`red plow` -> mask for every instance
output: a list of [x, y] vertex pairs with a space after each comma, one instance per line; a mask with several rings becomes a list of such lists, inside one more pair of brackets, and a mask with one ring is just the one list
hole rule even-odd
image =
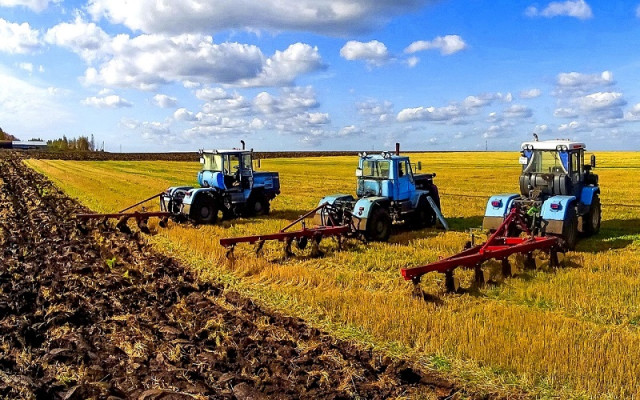
[[[257, 256], [260, 254], [266, 241], [275, 241], [284, 242], [284, 257], [287, 258], [293, 256], [292, 245], [295, 244], [298, 249], [302, 250], [311, 244], [311, 257], [318, 257], [323, 255], [319, 248], [319, 244], [324, 237], [332, 237], [336, 238], [339, 248], [342, 248], [342, 239], [346, 237], [352, 237], [356, 235], [357, 230], [354, 224], [354, 220], [359, 220], [355, 215], [349, 215], [349, 218], [342, 218], [346, 223], [338, 224], [334, 217], [336, 210], [331, 207], [328, 203], [324, 203], [301, 216], [276, 233], [238, 237], [220, 239], [220, 244], [227, 249], [227, 257], [231, 258], [236, 245], [241, 243], [256, 244], [255, 251]], [[305, 220], [315, 214], [319, 214], [321, 221], [328, 221], [327, 225], [316, 226], [308, 228]], [[297, 230], [288, 230], [300, 223], [301, 228]]]
[[[405, 280], [412, 280], [414, 284], [418, 284], [424, 274], [431, 272], [445, 273], [445, 285], [448, 291], [454, 292], [459, 289], [459, 284], [454, 275], [454, 270], [459, 267], [475, 270], [475, 280], [478, 285], [484, 285], [488, 280], [488, 273], [482, 269], [482, 264], [492, 259], [500, 260], [502, 264], [502, 272], [504, 276], [511, 276], [515, 274], [514, 266], [509, 262], [508, 257], [514, 254], [521, 254], [525, 256], [524, 268], [535, 269], [535, 260], [533, 256], [533, 251], [541, 251], [549, 254], [550, 266], [558, 266], [558, 252], [565, 251], [561, 238], [554, 236], [535, 236], [529, 228], [523, 213], [519, 207], [514, 207], [507, 216], [499, 227], [488, 239], [485, 243], [475, 246], [471, 245], [460, 253], [423, 266], [400, 269]], [[515, 230], [524, 232], [525, 236], [513, 236], [509, 234]]]

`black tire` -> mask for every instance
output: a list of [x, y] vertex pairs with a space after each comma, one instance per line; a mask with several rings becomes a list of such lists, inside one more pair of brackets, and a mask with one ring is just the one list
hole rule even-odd
[[216, 205], [214, 200], [209, 196], [205, 194], [200, 194], [194, 202], [191, 207], [190, 213], [191, 217], [196, 223], [201, 224], [213, 224], [217, 222], [218, 214], [218, 209]]
[[386, 242], [391, 234], [392, 220], [388, 213], [380, 207], [375, 207], [368, 218], [366, 234], [368, 240], [375, 241]]
[[570, 209], [567, 211], [568, 215], [563, 226], [562, 238], [566, 249], [571, 251], [575, 249], [578, 239], [578, 221], [576, 213], [573, 204], [572, 204]]
[[585, 235], [590, 236], [599, 233], [601, 224], [601, 203], [599, 194], [595, 194], [589, 211], [586, 215], [583, 216], [583, 230]]
[[270, 211], [270, 203], [263, 194], [255, 194], [250, 196], [246, 206], [247, 208], [247, 214], [250, 216], [255, 216], [268, 215]]
[[413, 215], [412, 223], [413, 229], [420, 229], [433, 226], [435, 223], [436, 216], [434, 211], [426, 199], [421, 199]]

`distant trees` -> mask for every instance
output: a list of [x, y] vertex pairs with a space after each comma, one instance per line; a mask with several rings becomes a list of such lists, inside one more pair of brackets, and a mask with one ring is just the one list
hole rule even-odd
[[3, 131], [1, 127], [0, 130], [0, 141], [18, 141], [19, 139], [14, 136]]
[[47, 141], [47, 144], [51, 150], [58, 151], [95, 151], [95, 140], [92, 134], [90, 138], [86, 136], [81, 136], [77, 138], [68, 139], [65, 134], [63, 137], [59, 139], [51, 140]]

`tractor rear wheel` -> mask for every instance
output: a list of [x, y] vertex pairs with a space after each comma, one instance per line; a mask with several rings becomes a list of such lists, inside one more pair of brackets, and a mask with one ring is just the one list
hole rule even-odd
[[435, 220], [436, 216], [434, 211], [431, 207], [429, 203], [424, 199], [419, 201], [418, 205], [413, 215], [413, 219], [412, 224], [415, 229], [421, 229], [427, 227], [433, 226], [435, 224]]
[[270, 203], [263, 194], [256, 194], [249, 197], [247, 204], [247, 211], [250, 216], [255, 216], [268, 215], [270, 211]]
[[388, 240], [391, 232], [392, 220], [388, 213], [383, 209], [379, 207], [375, 207], [372, 211], [368, 219], [366, 235], [369, 240], [384, 242]]
[[212, 224], [216, 223], [218, 216], [218, 210], [213, 199], [206, 195], [200, 195], [191, 206], [191, 217], [199, 224]]
[[601, 223], [601, 203], [599, 194], [595, 194], [589, 211], [586, 215], [583, 216], [583, 228], [584, 233], [588, 236], [594, 235], [598, 233], [600, 229]]

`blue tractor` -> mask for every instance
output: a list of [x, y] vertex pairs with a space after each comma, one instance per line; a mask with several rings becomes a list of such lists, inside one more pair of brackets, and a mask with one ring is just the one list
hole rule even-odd
[[226, 220], [242, 216], [251, 216], [268, 214], [270, 210], [270, 203], [280, 192], [280, 185], [279, 174], [275, 172], [256, 172], [253, 167], [253, 153], [249, 150], [245, 150], [243, 141], [243, 150], [212, 150], [200, 151], [202, 170], [198, 172], [198, 178], [199, 188], [183, 186], [169, 188], [160, 196], [161, 210], [170, 212], [174, 219], [183, 220], [188, 219], [200, 224], [213, 224], [221, 217]]
[[[586, 236], [597, 234], [600, 228], [601, 214], [600, 189], [598, 183], [598, 176], [592, 172], [596, 165], [595, 155], [591, 155], [590, 163], [586, 165], [584, 160], [586, 147], [584, 143], [565, 140], [536, 141], [522, 143], [520, 161], [522, 172], [519, 179], [520, 194], [505, 194], [493, 196], [488, 201], [483, 222], [483, 228], [492, 231], [498, 228], [513, 207], [518, 206], [524, 211], [529, 229], [538, 235], [559, 237], [566, 249], [573, 250], [581, 233]], [[521, 229], [516, 226], [512, 226], [508, 236], [518, 236]]]
[[[440, 211], [440, 200], [437, 187], [433, 182], [434, 174], [414, 174], [409, 157], [399, 155], [399, 147], [397, 143], [395, 154], [387, 152], [377, 155], [360, 154], [359, 163], [356, 172], [357, 182], [356, 197], [346, 194], [336, 194], [324, 197], [319, 204], [327, 206], [318, 210], [315, 216], [315, 222], [320, 226], [352, 225], [359, 234], [369, 241], [387, 241], [390, 235], [393, 223], [405, 223], [416, 229], [433, 226], [438, 217], [446, 228], [446, 223]], [[415, 169], [422, 170], [419, 162]]]

